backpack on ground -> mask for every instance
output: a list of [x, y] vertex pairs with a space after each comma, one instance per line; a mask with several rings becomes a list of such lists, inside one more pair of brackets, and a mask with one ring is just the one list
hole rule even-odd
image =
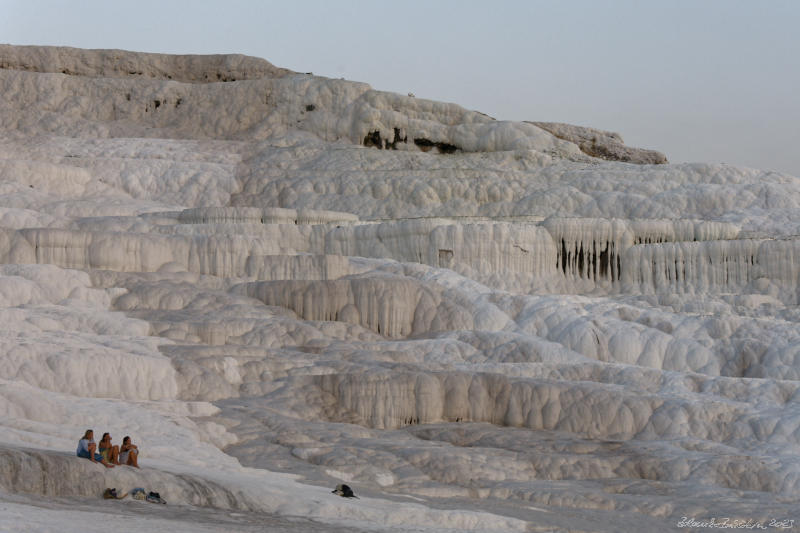
[[116, 488], [106, 488], [103, 494], [103, 499], [121, 499], [127, 496], [127, 493], [123, 494], [119, 494]]
[[160, 497], [159, 493], [151, 491], [152, 492], [149, 492], [146, 498], [146, 501], [152, 503], [158, 503], [165, 504], [167, 503], [164, 499]]
[[348, 498], [358, 498], [349, 486], [345, 484], [338, 484], [332, 493]]

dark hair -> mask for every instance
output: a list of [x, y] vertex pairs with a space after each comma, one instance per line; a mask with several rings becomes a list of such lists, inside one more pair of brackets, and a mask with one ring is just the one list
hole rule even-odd
[[130, 438], [129, 436], [125, 436], [123, 439], [123, 444], [124, 444], [131, 439]]
[[105, 440], [107, 438], [105, 437], [110, 437], [110, 435], [107, 431], [106, 433], [104, 433], [101, 439], [101, 440]]
[[87, 429], [84, 434], [83, 439], [87, 439], [89, 434], [89, 433], [93, 433], [93, 430], [91, 429]]

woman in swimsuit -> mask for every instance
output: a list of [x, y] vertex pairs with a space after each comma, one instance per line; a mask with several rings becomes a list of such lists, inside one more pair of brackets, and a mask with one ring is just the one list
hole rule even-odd
[[109, 463], [101, 454], [97, 453], [96, 444], [93, 439], [93, 429], [87, 429], [82, 439], [79, 440], [76, 454], [79, 457], [88, 459], [93, 462], [101, 462], [106, 468], [111, 468], [115, 465]]
[[118, 462], [122, 464], [133, 466], [139, 469], [138, 460], [138, 447], [131, 443], [131, 438], [128, 436], [124, 436], [123, 443], [119, 451]]
[[112, 437], [106, 431], [103, 435], [99, 445], [99, 452], [107, 462], [116, 465], [120, 465], [119, 456], [119, 446], [111, 444]]

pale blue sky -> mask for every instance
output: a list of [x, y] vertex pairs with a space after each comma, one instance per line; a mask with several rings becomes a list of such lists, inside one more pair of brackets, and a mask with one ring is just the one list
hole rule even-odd
[[367, 82], [375, 88], [457, 103], [502, 119], [570, 122], [620, 132], [628, 144], [663, 150], [672, 162], [691, 161], [721, 162], [800, 174], [800, 1], [791, 0], [553, 1], [374, 0], [306, 1], [195, 1], [0, 0], [0, 42], [119, 49], [168, 53], [245, 53], [297, 71]]

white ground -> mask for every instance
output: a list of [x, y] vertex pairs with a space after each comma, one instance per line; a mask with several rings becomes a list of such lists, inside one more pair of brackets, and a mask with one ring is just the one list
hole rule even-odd
[[[530, 123], [500, 122], [457, 106], [373, 91], [367, 85], [283, 71], [248, 57], [180, 57], [0, 46], [0, 190], [0, 531], [377, 531], [688, 531], [687, 521], [741, 520], [790, 531], [800, 515], [800, 178], [721, 165], [643, 165], [599, 160]], [[129, 434], [142, 450], [140, 471], [123, 466], [108, 470], [73, 456], [78, 439], [89, 427], [120, 440]], [[103, 488], [158, 490], [169, 505], [101, 500]], [[350, 484], [361, 499], [342, 499], [329, 491], [340, 482]]]

